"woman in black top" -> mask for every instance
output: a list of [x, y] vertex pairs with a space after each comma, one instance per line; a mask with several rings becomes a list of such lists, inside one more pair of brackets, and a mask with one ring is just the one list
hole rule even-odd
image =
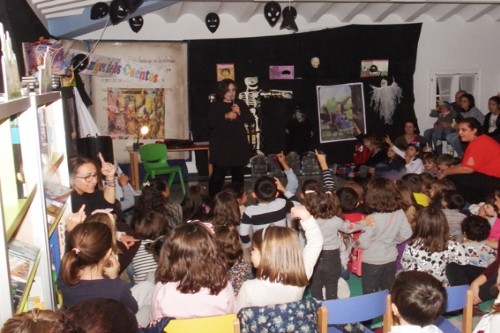
[[237, 92], [237, 88], [233, 80], [226, 79], [219, 82], [216, 93], [216, 100], [211, 104], [208, 116], [208, 126], [211, 130], [209, 144], [210, 154], [213, 170], [209, 180], [209, 193], [212, 198], [222, 189], [227, 169], [231, 170], [232, 178], [232, 182], [244, 182], [244, 167], [248, 163], [251, 153], [250, 145], [249, 145], [245, 123], [250, 125], [255, 122], [254, 117], [245, 102], [236, 98]]

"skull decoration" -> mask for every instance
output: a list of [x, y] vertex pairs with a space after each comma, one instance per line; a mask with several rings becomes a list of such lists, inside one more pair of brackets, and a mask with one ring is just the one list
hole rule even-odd
[[267, 20], [271, 27], [274, 27], [279, 20], [281, 15], [281, 8], [280, 4], [274, 1], [273, 1], [266, 3], [266, 4], [264, 8], [264, 15], [266, 20]]
[[144, 21], [142, 16], [137, 16], [129, 19], [129, 24], [133, 32], [138, 33], [141, 29], [143, 27]]
[[320, 63], [320, 59], [318, 57], [315, 57], [311, 58], [311, 64], [313, 68], [319, 68]]
[[213, 33], [217, 30], [219, 26], [220, 20], [219, 16], [215, 13], [212, 12], [208, 14], [207, 15], [205, 19], [206, 25], [209, 31]]

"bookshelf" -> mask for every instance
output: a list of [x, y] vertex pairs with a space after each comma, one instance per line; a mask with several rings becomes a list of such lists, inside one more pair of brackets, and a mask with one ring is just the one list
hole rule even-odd
[[[69, 187], [69, 176], [66, 152], [66, 138], [62, 100], [59, 91], [40, 95], [33, 95], [6, 102], [0, 102], [0, 147], [2, 154], [0, 165], [0, 218], [1, 222], [0, 233], [0, 297], [3, 301], [0, 310], [0, 326], [16, 312], [28, 310], [28, 298], [38, 296], [45, 309], [56, 309], [56, 302], [54, 296], [52, 270], [52, 261], [50, 252], [49, 237], [58, 230], [59, 223], [64, 215], [70, 212], [70, 203], [67, 201], [51, 226], [48, 225], [44, 187], [44, 182], [55, 182]], [[16, 310], [13, 304], [12, 287], [13, 283], [9, 266], [9, 256], [8, 245], [15, 239], [36, 246], [39, 250], [28, 274], [24, 292], [17, 296], [19, 304]], [[20, 146], [24, 175], [24, 192], [20, 195], [16, 177], [19, 167], [15, 164], [10, 118], [17, 115]], [[45, 118], [50, 156], [42, 165], [41, 140], [38, 112], [44, 112]], [[40, 287], [33, 291], [31, 286], [36, 283]]]

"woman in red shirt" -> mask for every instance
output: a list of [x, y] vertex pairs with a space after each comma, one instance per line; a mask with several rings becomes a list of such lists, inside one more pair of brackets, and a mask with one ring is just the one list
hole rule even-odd
[[458, 134], [461, 140], [469, 143], [460, 165], [453, 166], [443, 171], [436, 176], [440, 179], [445, 177], [449, 178], [464, 195], [467, 202], [472, 203], [477, 203], [484, 201], [484, 197], [490, 193], [494, 192], [496, 187], [500, 184], [500, 144], [490, 137], [484, 134], [484, 129], [477, 119], [470, 117], [462, 120], [458, 123]]

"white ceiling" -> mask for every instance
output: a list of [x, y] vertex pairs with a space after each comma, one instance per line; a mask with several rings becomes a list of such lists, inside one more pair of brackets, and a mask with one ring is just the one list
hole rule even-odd
[[[299, 16], [308, 23], [315, 23], [325, 15], [333, 15], [341, 22], [347, 24], [358, 15], [365, 15], [374, 23], [381, 22], [390, 15], [397, 15], [403, 22], [410, 23], [418, 20], [420, 16], [426, 15], [436, 22], [444, 22], [454, 16], [458, 16], [466, 22], [473, 22], [485, 16], [496, 22], [500, 22], [500, 0], [488, 1], [442, 1], [403, 0], [391, 1], [306, 1], [291, 1], [291, 5], [296, 8]], [[159, 16], [167, 23], [175, 23], [181, 16], [189, 14], [197, 17], [203, 22], [208, 12], [213, 12], [232, 16], [237, 23], [245, 23], [257, 15], [263, 15], [266, 0], [246, 1], [190, 1], [146, 0], [132, 16], [154, 13]], [[71, 38], [101, 29], [105, 25], [106, 19], [96, 20], [90, 20], [90, 8], [100, 0], [26, 0], [52, 35], [60, 37]], [[283, 9], [289, 1], [279, 1]]]

